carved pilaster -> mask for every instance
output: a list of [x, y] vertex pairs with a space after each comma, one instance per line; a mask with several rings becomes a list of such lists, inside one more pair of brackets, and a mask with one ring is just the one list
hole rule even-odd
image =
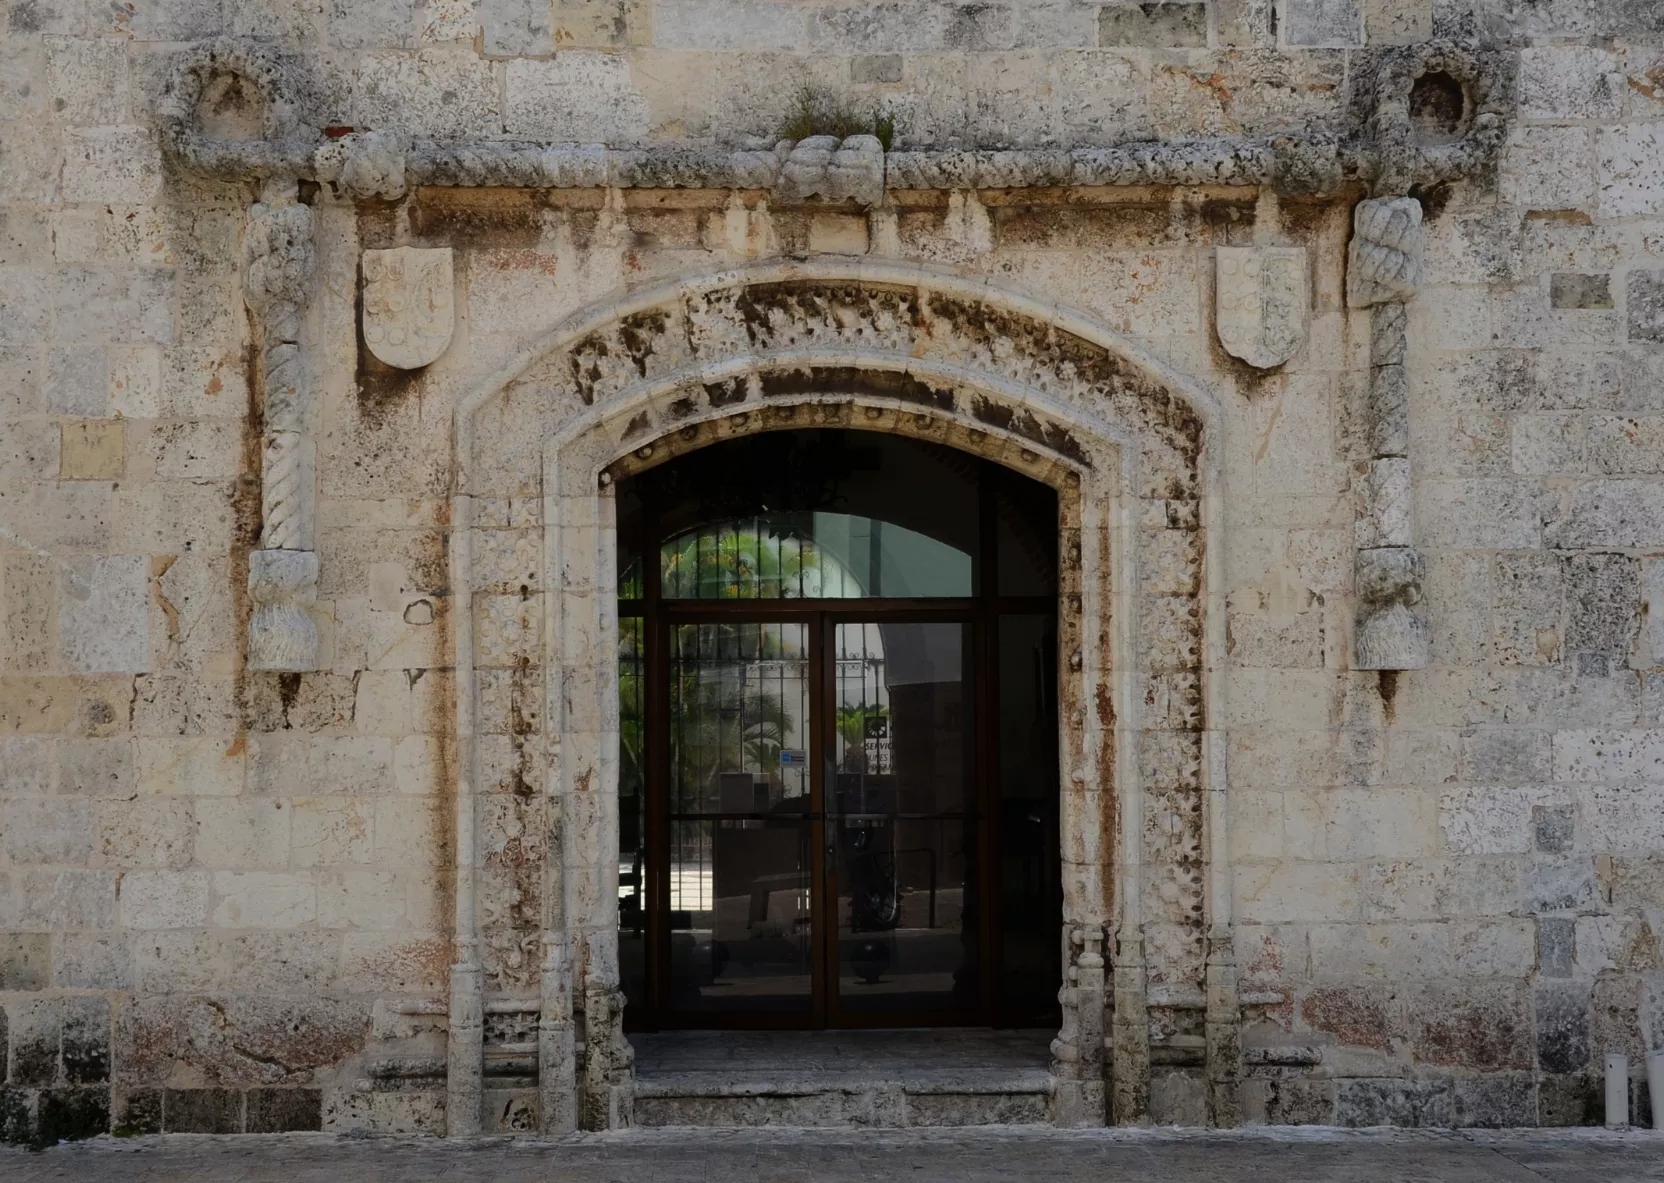
[[1079, 926], [1068, 931], [1068, 968], [1059, 995], [1062, 1011], [1062, 1026], [1051, 1046], [1056, 1090], [1054, 1097], [1054, 1122], [1060, 1126], [1093, 1127], [1104, 1125], [1106, 1096], [1104, 1043], [1104, 1015], [1107, 1001], [1102, 929], [1093, 926]]
[[470, 1136], [480, 1133], [482, 1121], [484, 1009], [483, 1004], [483, 974], [476, 955], [471, 958], [452, 965], [450, 980], [450, 1003], [447, 1048], [447, 1095], [446, 1122], [447, 1134], [452, 1137]]
[[1223, 1128], [1239, 1126], [1242, 1122], [1240, 1083], [1242, 1068], [1241, 1039], [1241, 1020], [1233, 939], [1229, 928], [1215, 928], [1208, 941], [1206, 1011], [1205, 1028], [1209, 1118], [1210, 1125]]
[[597, 1130], [628, 1128], [633, 1122], [634, 1051], [623, 1033], [623, 1015], [627, 999], [619, 986], [616, 929], [589, 933], [584, 990], [584, 1047], [581, 1125], [586, 1129]]
[[1430, 630], [1416, 605], [1421, 601], [1424, 563], [1413, 545], [1413, 514], [1409, 451], [1406, 301], [1413, 297], [1421, 276], [1422, 210], [1419, 201], [1408, 196], [1362, 201], [1354, 213], [1354, 236], [1349, 253], [1347, 292], [1349, 306], [1372, 309], [1370, 386], [1367, 419], [1370, 460], [1368, 472], [1360, 484], [1359, 515], [1355, 524], [1355, 583], [1359, 604], [1354, 636], [1354, 667], [1359, 669], [1404, 670], [1424, 668], [1430, 660]]
[[293, 184], [273, 183], [264, 200], [251, 207], [245, 234], [245, 301], [255, 317], [258, 352], [258, 381], [265, 402], [262, 429], [262, 549], [250, 554], [249, 591], [256, 606], [249, 625], [248, 664], [252, 669], [298, 671], [318, 668], [318, 633], [308, 610], [314, 601], [318, 570], [313, 545], [313, 442], [310, 429], [311, 399], [300, 346], [302, 316], [314, 265], [311, 209], [295, 200]]
[[1122, 934], [1118, 940], [1113, 972], [1114, 1000], [1110, 1041], [1113, 1063], [1110, 1091], [1110, 1121], [1116, 1126], [1144, 1125], [1149, 1121], [1150, 1063], [1147, 974], [1141, 936]]
[[572, 977], [571, 960], [563, 933], [551, 931], [544, 936], [544, 955], [540, 976], [542, 1002], [538, 1036], [540, 1117], [543, 1134], [561, 1134], [575, 1131], [578, 1127], [576, 1043], [572, 1002]]

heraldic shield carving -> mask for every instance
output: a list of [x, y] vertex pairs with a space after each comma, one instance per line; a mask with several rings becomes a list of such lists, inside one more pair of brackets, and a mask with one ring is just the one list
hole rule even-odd
[[366, 345], [374, 356], [386, 364], [403, 370], [424, 367], [442, 355], [451, 341], [454, 323], [452, 251], [448, 248], [428, 249], [404, 247], [363, 252], [362, 330]]
[[1308, 329], [1310, 294], [1305, 248], [1274, 247], [1222, 248], [1217, 248], [1216, 310], [1218, 335], [1227, 352], [1257, 368], [1272, 368], [1289, 360], [1304, 344]]

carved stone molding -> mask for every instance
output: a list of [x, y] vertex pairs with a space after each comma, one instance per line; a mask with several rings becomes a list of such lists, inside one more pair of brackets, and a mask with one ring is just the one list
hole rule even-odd
[[[780, 201], [818, 199], [878, 205], [885, 190], [1138, 185], [1267, 185], [1286, 195], [1327, 195], [1354, 181], [1386, 194], [1482, 173], [1491, 167], [1505, 136], [1503, 97], [1511, 84], [1511, 58], [1448, 41], [1359, 53], [1344, 135], [1293, 128], [1274, 135], [1147, 141], [1104, 147], [885, 151], [873, 136], [816, 136], [761, 151], [670, 147], [615, 149], [603, 144], [553, 144], [506, 140], [409, 140], [389, 129], [364, 129], [335, 141], [299, 123], [309, 86], [307, 70], [299, 61], [257, 44], [218, 39], [183, 50], [161, 98], [163, 142], [177, 162], [192, 171], [222, 178], [281, 176], [337, 183], [353, 197], [396, 199], [414, 185], [550, 188], [767, 188]], [[268, 116], [263, 139], [235, 141], [206, 137], [196, 126], [195, 111], [210, 81], [224, 73], [238, 74], [266, 100]], [[1461, 113], [1449, 128], [1426, 133], [1411, 118], [1412, 92], [1427, 79], [1459, 89]]]
[[1359, 605], [1354, 634], [1354, 668], [1377, 670], [1423, 669], [1430, 660], [1430, 631], [1417, 606], [1421, 600], [1425, 564], [1413, 545], [1413, 512], [1409, 450], [1409, 409], [1406, 361], [1408, 317], [1405, 302], [1413, 296], [1420, 277], [1423, 208], [1415, 198], [1397, 197], [1363, 201], [1354, 210], [1354, 236], [1349, 249], [1347, 292], [1351, 307], [1371, 309], [1371, 363], [1367, 422], [1371, 459], [1359, 487], [1359, 515], [1355, 524], [1355, 586]]

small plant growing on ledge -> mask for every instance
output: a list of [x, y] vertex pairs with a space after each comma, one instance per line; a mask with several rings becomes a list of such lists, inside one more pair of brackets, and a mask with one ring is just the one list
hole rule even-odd
[[891, 149], [895, 134], [895, 117], [875, 107], [865, 115], [846, 102], [805, 85], [797, 93], [795, 107], [778, 128], [777, 138], [796, 141], [817, 135], [831, 135], [841, 139], [856, 135], [867, 134], [875, 136], [887, 153]]

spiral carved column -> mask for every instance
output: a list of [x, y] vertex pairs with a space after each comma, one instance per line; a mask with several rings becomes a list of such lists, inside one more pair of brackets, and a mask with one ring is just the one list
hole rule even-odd
[[318, 668], [318, 630], [308, 611], [315, 598], [319, 562], [313, 548], [313, 442], [309, 428], [310, 398], [300, 345], [301, 319], [314, 262], [311, 209], [295, 200], [293, 183], [269, 185], [265, 199], [251, 207], [243, 244], [246, 267], [245, 300], [256, 319], [259, 355], [259, 381], [263, 393], [261, 549], [249, 554], [249, 592], [256, 606], [249, 625], [248, 664], [252, 669], [298, 671]]
[[1348, 304], [1355, 308], [1372, 308], [1368, 423], [1370, 459], [1355, 526], [1355, 583], [1360, 606], [1354, 636], [1355, 669], [1406, 670], [1424, 668], [1430, 660], [1430, 632], [1419, 605], [1425, 572], [1424, 560], [1413, 544], [1413, 516], [1409, 448], [1409, 403], [1406, 365], [1407, 301], [1414, 296], [1421, 272], [1422, 207], [1413, 196], [1362, 201], [1356, 208], [1347, 279]]

